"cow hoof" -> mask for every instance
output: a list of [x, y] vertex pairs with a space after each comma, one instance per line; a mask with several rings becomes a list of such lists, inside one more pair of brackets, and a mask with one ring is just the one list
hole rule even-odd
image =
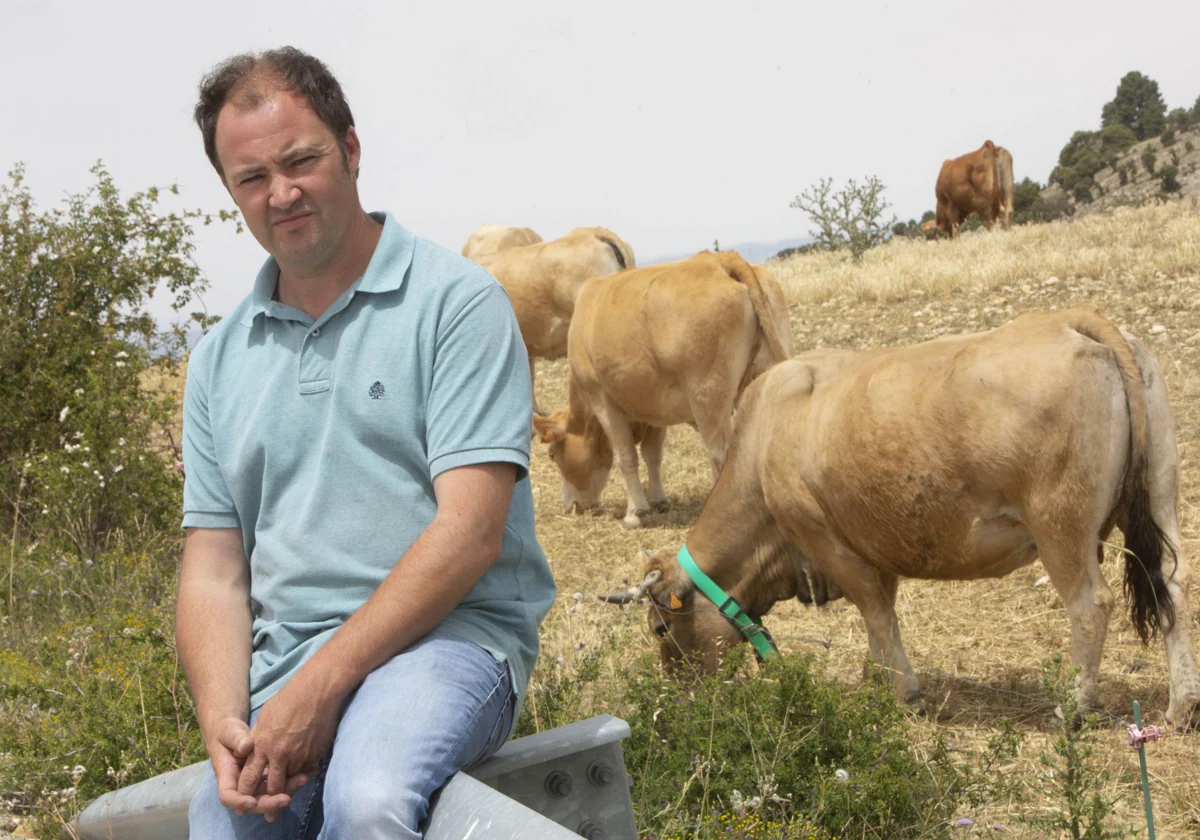
[[622, 526], [627, 529], [638, 529], [646, 526], [644, 518], [648, 511], [640, 511], [628, 514], [622, 519]]
[[660, 513], [669, 510], [670, 506], [670, 500], [663, 498], [665, 499], [657, 500], [651, 502], [651, 511]]

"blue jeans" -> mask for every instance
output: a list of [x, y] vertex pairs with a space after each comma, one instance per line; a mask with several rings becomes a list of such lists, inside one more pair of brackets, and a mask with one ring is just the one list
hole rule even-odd
[[369, 674], [345, 707], [331, 750], [322, 763], [322, 771], [293, 797], [290, 806], [271, 824], [255, 813], [240, 817], [220, 804], [212, 764], [189, 809], [189, 836], [195, 840], [369, 840], [376, 838], [420, 838], [431, 796], [456, 772], [486, 759], [501, 746], [511, 729], [515, 696], [507, 668], [479, 646], [435, 631]]

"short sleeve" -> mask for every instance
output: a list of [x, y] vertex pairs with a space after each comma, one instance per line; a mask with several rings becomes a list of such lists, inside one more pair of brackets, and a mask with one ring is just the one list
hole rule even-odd
[[240, 522], [233, 501], [219, 468], [210, 421], [206, 373], [195, 351], [188, 366], [183, 407], [183, 458], [185, 477], [183, 497], [183, 528], [239, 528]]
[[493, 462], [510, 462], [518, 468], [517, 481], [527, 478], [532, 417], [532, 395], [526, 351], [510, 301], [501, 286], [493, 280], [455, 314], [437, 335], [427, 416], [427, 449], [431, 478], [447, 470], [473, 464]]

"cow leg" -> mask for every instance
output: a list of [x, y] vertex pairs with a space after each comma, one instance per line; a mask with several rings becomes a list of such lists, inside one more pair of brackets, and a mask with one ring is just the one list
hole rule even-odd
[[528, 358], [531, 392], [533, 399], [533, 414], [542, 414], [538, 405], [536, 394], [536, 375], [535, 358], [529, 350], [528, 346], [526, 346]]
[[1044, 566], [1067, 609], [1070, 622], [1072, 664], [1081, 669], [1077, 679], [1077, 698], [1082, 709], [1094, 708], [1098, 699], [1099, 667], [1110, 615], [1115, 599], [1101, 572], [1098, 560], [1100, 546], [1097, 538], [1073, 541], [1062, 539], [1061, 531], [1057, 539], [1038, 540], [1037, 545]]
[[1165, 719], [1174, 726], [1187, 726], [1190, 721], [1200, 725], [1200, 678], [1194, 656], [1191, 635], [1191, 610], [1188, 598], [1189, 569], [1182, 551], [1182, 543], [1178, 528], [1173, 499], [1160, 506], [1151, 486], [1152, 515], [1177, 552], [1172, 569], [1172, 559], [1169, 553], [1163, 558], [1163, 572], [1174, 609], [1175, 623], [1168, 623], [1167, 618], [1160, 615], [1168, 661], [1170, 689], [1169, 704]]
[[641, 453], [647, 467], [648, 479], [648, 500], [652, 509], [658, 511], [664, 510], [669, 507], [669, 502], [661, 480], [661, 469], [665, 439], [667, 431], [666, 427], [648, 426], [641, 445]]
[[719, 476], [727, 455], [732, 435], [734, 395], [737, 383], [741, 380], [742, 371], [730, 374], [729, 388], [711, 387], [716, 383], [710, 383], [710, 389], [721, 395], [711, 400], [696, 400], [692, 402], [691, 408], [696, 421], [695, 426], [705, 443], [708, 453], [714, 484]]
[[837, 551], [833, 562], [822, 564], [822, 571], [861, 612], [867, 631], [869, 652], [872, 660], [891, 677], [896, 698], [900, 703], [919, 708], [920, 694], [918, 681], [901, 642], [900, 629], [895, 609], [899, 577], [889, 572], [881, 570], [844, 551]]
[[1185, 726], [1190, 722], [1200, 725], [1200, 680], [1194, 655], [1191, 634], [1192, 611], [1188, 599], [1189, 571], [1178, 527], [1177, 510], [1179, 460], [1174, 422], [1161, 369], [1142, 342], [1131, 340], [1146, 389], [1147, 427], [1147, 483], [1152, 517], [1176, 551], [1174, 557], [1167, 551], [1162, 559], [1162, 571], [1174, 608], [1176, 622], [1170, 623], [1160, 615], [1169, 668], [1170, 696], [1166, 719], [1172, 725]]
[[627, 511], [622, 523], [628, 529], [644, 527], [646, 523], [644, 517], [650, 512], [650, 505], [639, 478], [637, 448], [629, 421], [622, 411], [611, 405], [606, 399], [597, 408], [596, 415], [608, 436], [627, 489]]

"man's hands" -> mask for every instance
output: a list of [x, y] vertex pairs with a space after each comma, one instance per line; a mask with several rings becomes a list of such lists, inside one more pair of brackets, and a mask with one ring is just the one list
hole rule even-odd
[[308, 772], [297, 774], [288, 779], [283, 791], [276, 794], [268, 794], [266, 781], [259, 771], [259, 782], [247, 793], [239, 792], [239, 784], [247, 758], [254, 753], [254, 736], [247, 724], [239, 718], [229, 717], [218, 722], [214, 729], [213, 739], [207, 746], [216, 776], [219, 800], [222, 805], [235, 811], [239, 816], [249, 813], [261, 813], [272, 823], [281, 809], [289, 805], [293, 794], [307, 783], [315, 772], [315, 767]]
[[[342, 705], [341, 698], [329, 696], [312, 685], [311, 669], [302, 668], [282, 690], [263, 705], [250, 733], [251, 743], [230, 795], [230, 801], [244, 802], [253, 798], [256, 806], [246, 809], [264, 814], [268, 821], [274, 821], [279, 810], [290, 803], [290, 796], [307, 782], [317, 771], [320, 760], [328, 751], [334, 739]], [[222, 788], [222, 803], [235, 808], [240, 807], [226, 802]]]

